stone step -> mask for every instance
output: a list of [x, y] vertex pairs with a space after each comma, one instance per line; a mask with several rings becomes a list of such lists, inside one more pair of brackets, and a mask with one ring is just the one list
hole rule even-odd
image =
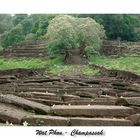
[[[67, 83], [63, 83], [59, 81], [59, 83], [62, 83], [62, 85], [56, 85], [54, 84], [55, 80], [59, 80], [60, 79], [54, 79], [54, 80], [52, 79], [53, 80], [49, 79], [36, 79], [32, 80], [32, 78], [30, 81], [28, 80], [29, 81], [25, 80], [22, 81], [26, 83], [18, 83], [16, 84], [20, 87], [29, 87], [27, 86], [32, 87], [36, 87], [40, 88], [48, 86], [46, 87], [49, 88], [56, 88], [61, 89], [72, 90], [76, 90], [77, 88], [80, 89], [85, 89], [83, 90], [92, 89], [97, 89], [96, 87], [92, 86], [85, 86], [71, 85], [67, 85]], [[48, 84], [49, 82], [49, 86]], [[51, 86], [50, 84], [51, 82]]]
[[58, 78], [50, 78], [52, 79], [48, 78], [29, 78], [31, 79], [26, 79], [21, 82], [26, 83], [40, 83], [47, 82], [60, 81], [62, 79]]
[[134, 115], [130, 115], [128, 118], [127, 116], [127, 119], [132, 121], [134, 125], [139, 126], [140, 126], [140, 114], [132, 114]]
[[28, 50], [24, 49], [15, 49], [11, 51], [13, 52], [11, 53], [44, 53], [46, 51], [43, 49], [32, 49]]
[[125, 98], [121, 98], [117, 99], [116, 104], [116, 105], [120, 105], [133, 106], [139, 106], [140, 108], [140, 97], [123, 97]]
[[76, 117], [71, 117], [70, 120], [70, 125], [73, 126], [131, 126], [134, 124], [130, 121], [132, 120], [121, 119], [115, 118], [92, 118]]
[[16, 77], [11, 75], [0, 75], [0, 80], [3, 79], [13, 79], [11, 80], [16, 79]]
[[[81, 93], [81, 95], [80, 95], [80, 92], [88, 92], [88, 93], [87, 93], [88, 95], [87, 96], [92, 96], [91, 94], [93, 93], [94, 94], [93, 96], [96, 94], [97, 95], [97, 94], [100, 94], [101, 92], [100, 88], [81, 88], [79, 89], [79, 88], [76, 89], [76, 88], [75, 89], [59, 89], [59, 91], [60, 93], [67, 93], [67, 94], [79, 95], [79, 96], [84, 96], [84, 93]], [[91, 94], [89, 94], [89, 91]], [[86, 96], [86, 95], [85, 96]]]
[[32, 115], [34, 116], [24, 117], [24, 119], [22, 119], [22, 122], [26, 121], [28, 124], [28, 125], [33, 126], [68, 126], [68, 119], [64, 117], [54, 116], [50, 116], [46, 115], [48, 116], [42, 115]]
[[[24, 85], [21, 85], [17, 84], [18, 87], [22, 89], [23, 88], [27, 88], [25, 87], [30, 88], [39, 88], [54, 89], [58, 89], [62, 91], [63, 92], [69, 92], [67, 91], [72, 92], [76, 90], [79, 91], [87, 91], [87, 90], [92, 92], [93, 91], [97, 92], [98, 90], [99, 92], [99, 88], [97, 87], [90, 87], [86, 86], [88, 87], [83, 86], [83, 87], [75, 85], [76, 86], [72, 86], [72, 87], [67, 85], [67, 87], [64, 83], [64, 85], [59, 85], [59, 86], [54, 84], [54, 81], [50, 86], [50, 82], [44, 81], [45, 82], [39, 81], [38, 80], [38, 84], [40, 82], [41, 85], [37, 85], [36, 83], [33, 85], [28, 84]], [[48, 84], [49, 82], [49, 86]]]
[[96, 117], [125, 117], [133, 113], [133, 109], [129, 107], [119, 106], [97, 105], [89, 105], [91, 106], [87, 105], [88, 106], [84, 105], [73, 105], [69, 106], [63, 105], [56, 105], [51, 108], [51, 112], [50, 113], [54, 115], [63, 116], [84, 116], [91, 117], [89, 116]]
[[33, 50], [47, 50], [43, 47], [39, 47], [35, 48], [28, 47], [30, 48], [13, 48], [12, 51], [15, 51], [13, 50], [17, 51], [20, 50], [18, 51], [23, 50], [24, 52], [24, 50], [28, 51]]
[[121, 92], [123, 93], [118, 93], [118, 96], [129, 97], [140, 97], [140, 93], [138, 92]]
[[67, 101], [75, 99], [75, 100], [80, 99], [80, 96], [73, 95], [67, 94], [62, 95], [61, 97], [63, 101]]
[[33, 101], [44, 104], [45, 105], [53, 106], [54, 105], [62, 105], [67, 104], [61, 101], [51, 100], [47, 99], [33, 98], [28, 98], [28, 97], [25, 99]]
[[20, 92], [18, 95], [25, 98], [32, 97], [36, 98], [35, 97], [37, 98], [44, 99], [54, 100], [59, 101], [62, 99], [60, 97], [53, 93], [43, 92]]
[[138, 87], [114, 87], [114, 89], [117, 89], [130, 92], [132, 92], [130, 91], [134, 92], [132, 91], [140, 93], [140, 88]]
[[74, 105], [115, 105], [116, 101], [116, 99], [101, 98], [95, 98], [91, 99], [87, 98], [82, 98], [78, 99], [74, 99], [76, 100], [73, 99], [66, 102], [69, 104]]
[[8, 104], [0, 103], [0, 120], [2, 120], [6, 122], [7, 121], [12, 122], [10, 123], [20, 124], [22, 119], [25, 117], [32, 115], [31, 113], [27, 112], [26, 111], [21, 109], [9, 104], [8, 106]]
[[24, 117], [22, 120], [23, 123], [25, 121], [29, 124], [27, 125], [34, 126], [132, 126], [133, 124], [131, 120], [122, 119], [114, 118], [93, 118], [77, 117], [73, 117], [69, 118], [56, 116], [52, 116], [36, 115], [32, 115], [34, 116]]
[[48, 54], [42, 53], [11, 53], [8, 55], [18, 57], [34, 57], [32, 56], [36, 57], [41, 56], [46, 56]]
[[97, 98], [101, 93], [100, 89], [98, 92], [99, 93], [94, 93], [87, 91], [78, 91], [72, 92], [72, 95], [80, 96], [80, 97], [93, 98]]
[[102, 92], [102, 94], [112, 96], [116, 96], [121, 92], [123, 91], [111, 88], [101, 88]]
[[[74, 94], [72, 95], [76, 94], [75, 95], [79, 93], [77, 92], [88, 92], [89, 93], [90, 92], [94, 94], [102, 93], [100, 92], [102, 91], [98, 88], [94, 89], [95, 88], [91, 89], [93, 88], [84, 88], [78, 89], [78, 87], [74, 89], [60, 89], [54, 86], [55, 87], [49, 87], [51, 88], [47, 87], [45, 88], [31, 87], [17, 87], [17, 91], [21, 92], [19, 91], [28, 92], [36, 92], [34, 91], [39, 92], [54, 91], [64, 94], [65, 93], [70, 94]], [[63, 88], [65, 87], [60, 87]], [[91, 94], [90, 95], [91, 97]]]
[[117, 98], [104, 98], [98, 97], [100, 98], [96, 98], [95, 97], [94, 102], [98, 104], [99, 103], [100, 105], [100, 103], [104, 105], [108, 105], [106, 104], [110, 105], [113, 104], [111, 105], [115, 105], [115, 104], [117, 100]]
[[[100, 95], [99, 98], [105, 99], [109, 99], [114, 100], [118, 98], [117, 96], [104, 95]], [[98, 99], [98, 98], [97, 97], [97, 99]]]
[[10, 126], [5, 123], [0, 123], [0, 126]]
[[65, 102], [68, 104], [75, 105], [115, 105], [115, 103], [110, 101], [106, 102], [108, 101], [96, 101], [92, 100], [94, 101], [90, 100], [90, 101], [85, 100], [81, 100], [75, 101], [77, 100], [73, 100]]
[[42, 103], [33, 102], [35, 101], [30, 101], [21, 97], [20, 97], [13, 95], [8, 94], [6, 95], [0, 95], [0, 102], [5, 103], [12, 104], [22, 108], [26, 110], [33, 111], [34, 111], [39, 114], [47, 114], [49, 112], [50, 108], [49, 106], [41, 104]]

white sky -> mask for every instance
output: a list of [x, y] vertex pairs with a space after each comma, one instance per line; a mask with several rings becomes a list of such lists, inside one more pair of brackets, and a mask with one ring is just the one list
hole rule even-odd
[[140, 13], [140, 0], [0, 0], [0, 13], [9, 13], [13, 14], [18, 13], [30, 13], [28, 14], [35, 13]]

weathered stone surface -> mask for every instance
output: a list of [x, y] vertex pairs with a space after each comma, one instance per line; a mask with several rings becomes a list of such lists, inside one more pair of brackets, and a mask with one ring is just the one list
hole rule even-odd
[[140, 97], [127, 97], [123, 98], [119, 98], [116, 102], [116, 105], [126, 105], [129, 106], [127, 105], [136, 106], [140, 106]]
[[55, 116], [51, 116], [39, 115], [35, 115], [30, 117], [24, 117], [26, 118], [22, 119], [22, 122], [26, 121], [26, 122], [30, 124], [28, 125], [35, 126], [39, 125], [46, 126], [68, 126], [69, 124], [68, 123], [68, 119], [63, 117]]
[[124, 117], [129, 115], [132, 114], [133, 109], [128, 107], [118, 106], [96, 105], [84, 106], [86, 105], [73, 105], [69, 106], [63, 105], [59, 106], [61, 105], [57, 105], [51, 108], [51, 113], [55, 115], [64, 116], [87, 116], [98, 117], [96, 116], [101, 117]]
[[19, 95], [26, 98], [27, 97], [33, 97], [45, 99], [54, 100], [60, 101], [62, 99], [60, 97], [53, 93], [43, 92], [22, 92], [20, 93], [19, 94]]
[[80, 96], [73, 95], [67, 94], [65, 94], [61, 96], [62, 100], [67, 101], [74, 99], [80, 99]]
[[49, 112], [50, 108], [49, 106], [41, 104], [42, 103], [38, 103], [36, 102], [30, 101], [21, 97], [15, 96], [16, 95], [12, 95], [6, 94], [8, 95], [0, 95], [0, 102], [11, 104], [13, 104], [23, 108], [27, 110], [33, 110], [37, 113], [46, 114]]
[[125, 54], [130, 55], [134, 55], [138, 56], [140, 52], [140, 43], [138, 42], [124, 42], [122, 41], [118, 43], [119, 42], [115, 41], [105, 40], [103, 43], [102, 47], [101, 48], [101, 53], [102, 53], [107, 56], [115, 56], [113, 55], [118, 56], [127, 55]]
[[117, 100], [113, 99], [101, 98], [93, 98], [95, 99], [91, 99], [77, 100], [79, 99], [75, 100], [67, 101], [68, 104], [75, 105], [115, 105], [115, 101]]
[[36, 98], [25, 98], [28, 100], [34, 101], [40, 103], [51, 106], [54, 105], [63, 105], [67, 103], [61, 102], [63, 101], [51, 100], [44, 99]]
[[4, 123], [0, 123], [0, 126], [8, 126], [8, 125]]
[[76, 91], [71, 94], [76, 95], [81, 97], [94, 98], [98, 97], [99, 93], [100, 95], [100, 91], [99, 89], [98, 93], [94, 93], [87, 90], [88, 91], [78, 91], [80, 92]]
[[72, 117], [71, 116], [70, 121], [71, 126], [131, 126], [134, 124], [129, 120], [124, 119], [108, 118], [90, 118], [76, 117]]
[[123, 92], [118, 94], [119, 96], [128, 97], [140, 97], [140, 93], [138, 92]]
[[94, 101], [96, 104], [111, 105], [111, 104], [114, 105], [115, 105], [115, 103], [117, 99], [118, 98], [114, 98], [106, 96], [106, 98], [95, 98]]
[[128, 117], [127, 118], [127, 119], [132, 121], [134, 125], [136, 125], [140, 126], [140, 114], [136, 114], [132, 115]]
[[117, 94], [121, 91], [110, 88], [102, 88], [102, 94], [105, 95], [113, 96], [117, 96]]
[[14, 76], [18, 78], [31, 76], [36, 75], [42, 75], [44, 73], [45, 69], [28, 69], [22, 68], [18, 68], [16, 69], [2, 70], [0, 70], [0, 76], [7, 75]]
[[32, 115], [32, 114], [16, 107], [11, 105], [3, 104], [5, 103], [0, 103], [0, 120], [2, 120], [6, 122], [7, 121], [17, 124], [20, 124], [22, 119], [22, 118]]
[[95, 98], [95, 99], [99, 99], [100, 101], [100, 99], [107, 100], [114, 100], [114, 102], [117, 98], [117, 97], [106, 95], [100, 95], [99, 98]]

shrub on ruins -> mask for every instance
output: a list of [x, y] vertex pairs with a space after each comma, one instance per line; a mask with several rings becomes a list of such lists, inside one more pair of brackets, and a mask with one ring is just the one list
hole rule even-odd
[[37, 38], [36, 34], [30, 33], [25, 36], [25, 40], [30, 41], [35, 41]]
[[84, 56], [88, 56], [89, 54], [99, 52], [100, 47], [102, 42], [102, 40], [105, 36], [105, 33], [103, 27], [94, 20], [90, 18], [79, 18], [68, 15], [59, 15], [50, 21], [47, 32], [46, 36], [49, 41], [48, 49], [50, 53], [50, 54], [63, 53], [65, 56], [65, 61], [66, 63], [79, 64], [83, 64], [84, 62]]

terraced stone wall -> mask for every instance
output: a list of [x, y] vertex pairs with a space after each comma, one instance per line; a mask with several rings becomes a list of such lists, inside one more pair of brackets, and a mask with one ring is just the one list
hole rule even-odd
[[134, 42], [118, 41], [113, 41], [105, 40], [103, 43], [101, 50], [102, 51], [100, 52], [106, 56], [113, 56], [128, 55], [140, 55], [140, 41], [138, 42]]

